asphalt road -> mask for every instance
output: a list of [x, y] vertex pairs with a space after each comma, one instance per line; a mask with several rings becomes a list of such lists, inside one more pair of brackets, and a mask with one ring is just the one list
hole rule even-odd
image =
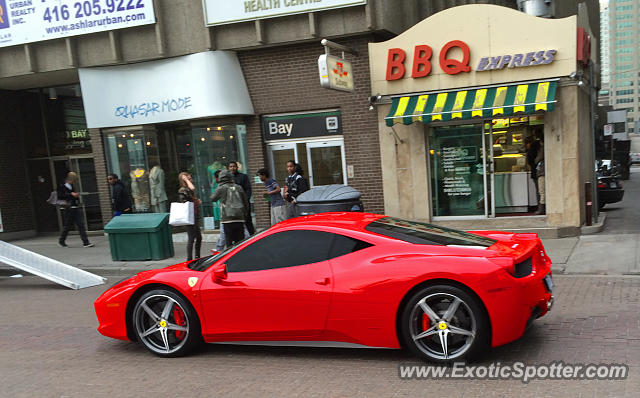
[[397, 350], [297, 348], [206, 345], [199, 353], [185, 358], [161, 359], [150, 354], [137, 344], [109, 339], [98, 334], [92, 303], [107, 286], [72, 291], [35, 277], [0, 280], [0, 397], [81, 397], [160, 396], [164, 397], [257, 396], [379, 397], [384, 396], [532, 396], [636, 397], [640, 388], [640, 277], [576, 276], [556, 276], [556, 305], [551, 313], [537, 321], [522, 339], [503, 347], [489, 351], [476, 365], [488, 365], [492, 360], [504, 363], [515, 361], [538, 364], [561, 360], [565, 363], [627, 363], [630, 367], [630, 378], [620, 381], [539, 380], [525, 384], [517, 380], [402, 380], [398, 378], [398, 364], [416, 362], [409, 354]]
[[640, 234], [640, 201], [638, 200], [640, 197], [640, 165], [634, 165], [631, 168], [630, 180], [622, 181], [625, 193], [622, 201], [615, 203], [606, 205], [601, 211], [607, 214], [607, 218], [605, 227], [601, 234]]

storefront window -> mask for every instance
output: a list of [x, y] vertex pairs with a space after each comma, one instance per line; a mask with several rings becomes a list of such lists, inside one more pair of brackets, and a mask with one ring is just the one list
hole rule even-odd
[[466, 125], [435, 127], [431, 129], [429, 154], [430, 158], [433, 211], [433, 216], [479, 216], [485, 214], [484, 197], [484, 172], [482, 152], [483, 127], [480, 123], [472, 125]]
[[[117, 174], [123, 182], [129, 188], [135, 212], [167, 212], [167, 199], [164, 184], [164, 178], [157, 179], [159, 173], [164, 174], [159, 161], [157, 134], [153, 131], [126, 131], [107, 134], [105, 146], [109, 168], [108, 172]], [[152, 190], [156, 193], [152, 204]]]
[[[526, 213], [532, 207], [537, 205], [537, 200], [535, 184], [531, 177], [531, 166], [527, 160], [527, 152], [537, 150], [543, 137], [543, 116], [532, 116], [528, 117], [497, 119], [492, 120], [495, 200], [495, 215], [514, 213]], [[536, 160], [533, 154], [531, 161]]]
[[47, 99], [43, 101], [45, 108], [45, 115], [47, 123], [47, 132], [49, 140], [49, 149], [52, 156], [59, 156], [92, 153], [90, 138], [87, 128], [83, 106], [81, 98], [68, 96], [59, 96], [55, 99]]
[[215, 180], [214, 175], [217, 170], [226, 170], [230, 161], [234, 161], [238, 163], [239, 172], [247, 174], [251, 178], [251, 173], [248, 167], [246, 144], [246, 129], [244, 124], [212, 124], [184, 131], [176, 135], [176, 145], [180, 171], [188, 171], [193, 175], [198, 197], [202, 199], [201, 215], [205, 218], [205, 229], [212, 229], [219, 226], [220, 216], [219, 203], [213, 203], [208, 199], [218, 186]]
[[481, 124], [434, 127], [430, 129], [429, 152], [432, 193], [433, 215], [437, 217], [468, 216], [490, 216], [520, 215], [533, 211], [538, 204], [536, 180], [531, 178], [534, 160], [543, 158], [544, 149], [542, 145], [544, 117], [537, 115], [523, 117], [494, 119]]
[[184, 170], [192, 174], [198, 197], [202, 200], [201, 213], [205, 222], [205, 229], [218, 228], [220, 219], [219, 206], [208, 199], [217, 186], [214, 177], [215, 171], [226, 169], [230, 161], [237, 161], [240, 172], [251, 174], [248, 168], [245, 124], [231, 124], [213, 124], [193, 127], [185, 124], [175, 124], [157, 125], [157, 130], [148, 130], [107, 133], [105, 142], [109, 171], [119, 175], [131, 193], [135, 212], [168, 212], [168, 203], [176, 200], [179, 186], [177, 175]]

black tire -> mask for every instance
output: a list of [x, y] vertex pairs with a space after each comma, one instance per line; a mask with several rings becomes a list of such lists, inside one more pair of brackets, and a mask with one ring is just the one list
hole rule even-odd
[[605, 207], [606, 203], [602, 202], [598, 202], [600, 203], [598, 205], [599, 209], [603, 209]]
[[[427, 361], [439, 363], [448, 363], [456, 361], [469, 361], [488, 346], [489, 338], [489, 322], [483, 307], [477, 298], [459, 288], [448, 285], [434, 285], [419, 290], [410, 297], [402, 310], [400, 330], [402, 339], [406, 347], [417, 356]], [[445, 344], [442, 343], [443, 336]]]
[[170, 290], [158, 289], [147, 292], [136, 301], [132, 317], [133, 332], [138, 340], [151, 352], [162, 357], [178, 357], [187, 354], [202, 342], [199, 319], [191, 304], [182, 296]]

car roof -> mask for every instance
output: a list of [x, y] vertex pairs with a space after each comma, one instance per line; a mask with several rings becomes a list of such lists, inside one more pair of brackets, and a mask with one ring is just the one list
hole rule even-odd
[[370, 223], [386, 216], [372, 213], [354, 212], [330, 212], [292, 218], [281, 222], [273, 226], [276, 228], [284, 228], [301, 226], [308, 227], [316, 226], [323, 227], [334, 227], [348, 230], [361, 231], [365, 231], [365, 227]]

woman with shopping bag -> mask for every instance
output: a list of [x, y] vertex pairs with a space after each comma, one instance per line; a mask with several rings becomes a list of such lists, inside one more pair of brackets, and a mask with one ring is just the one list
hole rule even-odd
[[[180, 187], [178, 191], [178, 201], [181, 203], [193, 203], [193, 223], [186, 225], [188, 235], [187, 248], [187, 261], [200, 258], [202, 237], [199, 225], [199, 207], [202, 201], [195, 196], [195, 188], [191, 174], [187, 172], [181, 172], [178, 177], [179, 179]], [[194, 241], [195, 243], [195, 254], [194, 251]]]

